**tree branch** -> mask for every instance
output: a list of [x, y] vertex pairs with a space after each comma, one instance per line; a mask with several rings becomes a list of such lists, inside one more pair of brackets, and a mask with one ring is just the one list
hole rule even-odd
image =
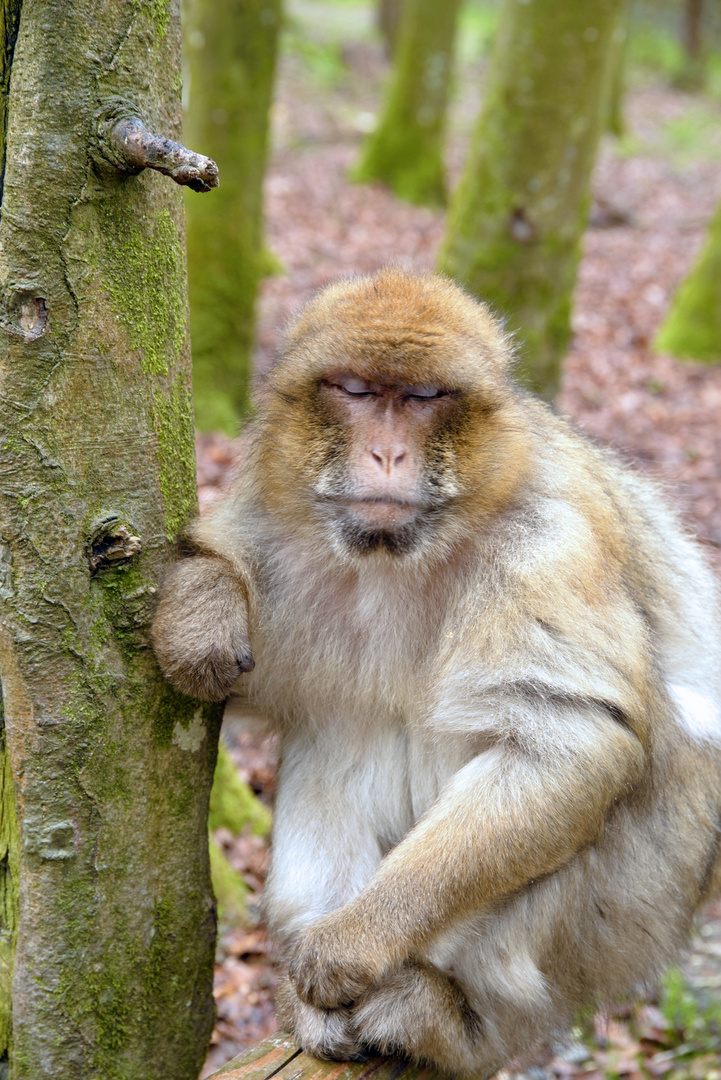
[[188, 186], [194, 191], [205, 192], [219, 186], [218, 167], [212, 159], [195, 153], [178, 143], [159, 135], [154, 134], [147, 129], [136, 107], [131, 103], [122, 99], [112, 99], [98, 114], [96, 133], [98, 150], [103, 159], [119, 170], [135, 174], [146, 168], [151, 168], [171, 177], [178, 184]]

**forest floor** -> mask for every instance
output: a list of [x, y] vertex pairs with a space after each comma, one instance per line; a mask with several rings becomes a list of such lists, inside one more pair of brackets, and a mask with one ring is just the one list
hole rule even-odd
[[[637, 72], [626, 101], [627, 135], [604, 141], [593, 181], [594, 203], [575, 297], [572, 340], [557, 408], [593, 438], [616, 449], [635, 468], [661, 482], [713, 564], [721, 574], [721, 369], [688, 364], [654, 352], [652, 343], [673, 291], [689, 269], [721, 192], [721, 104], [708, 98], [689, 96]], [[260, 300], [257, 363], [259, 372], [272, 362], [283, 323], [313, 291], [334, 278], [390, 264], [430, 271], [443, 232], [444, 213], [402, 204], [381, 186], [353, 186], [346, 177], [377, 107], [385, 64], [364, 10], [298, 0], [292, 6], [291, 40], [281, 63], [273, 115], [273, 152], [267, 178], [267, 243], [283, 265], [283, 272], [265, 282]], [[524, 1070], [530, 1079], [672, 1077], [676, 1080], [721, 1080], [721, 908], [702, 923], [685, 970], [695, 995], [671, 986], [662, 1005], [651, 1003], [598, 1016], [584, 1040], [581, 1036], [549, 1063]], [[275, 1027], [270, 1000], [276, 980], [261, 924], [223, 932], [219, 944], [215, 991], [219, 1018], [203, 1077]], [[451, 119], [448, 172], [452, 184], [458, 177], [479, 99], [484, 64], [465, 57]], [[228, 488], [243, 442], [208, 434], [197, 438], [200, 508], [206, 508]], [[238, 733], [231, 723], [227, 737], [240, 773], [268, 802], [273, 797], [275, 746]], [[269, 854], [264, 839], [220, 835], [230, 860], [249, 882], [251, 915], [256, 915]]]

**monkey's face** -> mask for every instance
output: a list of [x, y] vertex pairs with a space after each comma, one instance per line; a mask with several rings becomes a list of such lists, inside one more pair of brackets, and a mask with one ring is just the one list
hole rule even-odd
[[506, 376], [509, 349], [501, 327], [488, 311], [450, 282], [391, 270], [329, 287], [309, 304], [289, 332], [284, 357], [268, 377], [268, 392], [261, 415], [264, 501], [291, 528], [329, 537], [337, 554], [362, 558], [373, 553], [413, 557], [442, 557], [450, 545], [477, 533], [478, 526], [510, 499], [524, 468], [524, 426], [517, 421], [517, 398]]
[[318, 410], [325, 415], [324, 429], [328, 433], [327, 454], [314, 479], [313, 492], [328, 526], [348, 549], [360, 555], [381, 549], [395, 555], [410, 554], [429, 536], [459, 492], [455, 474], [455, 456], [442, 435], [458, 411], [455, 392], [436, 382], [404, 385], [388, 380], [369, 379], [351, 370], [330, 372], [318, 385]]

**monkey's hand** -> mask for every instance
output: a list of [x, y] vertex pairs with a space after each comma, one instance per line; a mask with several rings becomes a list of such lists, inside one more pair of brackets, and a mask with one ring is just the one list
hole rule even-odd
[[195, 556], [180, 561], [171, 567], [164, 581], [161, 598], [152, 627], [152, 639], [158, 662], [168, 680], [186, 695], [209, 701], [223, 701], [240, 675], [253, 669], [254, 665], [248, 634], [248, 610], [247, 593], [244, 583], [228, 561], [218, 557]]
[[289, 974], [301, 1000], [322, 1010], [349, 1006], [393, 966], [393, 959], [386, 954], [379, 942], [366, 932], [362, 923], [354, 916], [352, 903], [315, 921], [301, 935], [290, 957]]
[[350, 1010], [344, 1008], [328, 1010], [317, 1008], [302, 1001], [287, 976], [281, 983], [274, 1001], [275, 1011], [280, 1027], [296, 1037], [305, 1051], [318, 1058], [344, 1061], [351, 1060], [362, 1060], [365, 1056], [357, 1039]]

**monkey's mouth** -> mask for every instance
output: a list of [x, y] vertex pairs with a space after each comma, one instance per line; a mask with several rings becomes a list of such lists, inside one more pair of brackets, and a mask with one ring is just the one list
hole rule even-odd
[[339, 509], [359, 525], [364, 525], [370, 529], [378, 529], [391, 530], [403, 528], [414, 521], [424, 508], [418, 504], [399, 499], [383, 498], [362, 498], [360, 499], [344, 499], [337, 502]]
[[356, 498], [336, 497], [325, 500], [326, 504], [332, 506], [336, 529], [346, 548], [362, 556], [380, 550], [396, 556], [407, 555], [416, 550], [427, 532], [432, 529], [439, 512], [423, 503], [397, 499], [378, 497]]

